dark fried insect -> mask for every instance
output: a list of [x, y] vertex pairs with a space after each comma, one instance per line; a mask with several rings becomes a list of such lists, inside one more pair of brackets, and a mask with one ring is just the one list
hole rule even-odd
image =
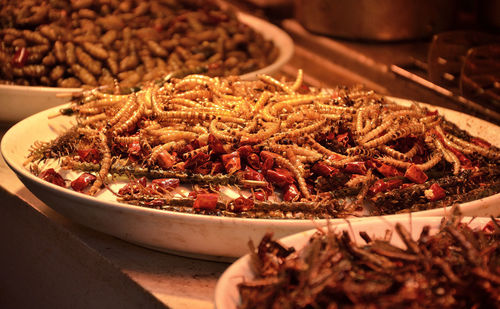
[[306, 246], [297, 253], [293, 247], [276, 250], [276, 245], [283, 246], [267, 235], [261, 241], [257, 250], [252, 251], [252, 267], [256, 278], [237, 284], [241, 299], [240, 308], [433, 308], [437, 306], [445, 308], [497, 308], [500, 295], [500, 252], [499, 248], [500, 232], [498, 221], [494, 219], [482, 229], [472, 229], [466, 224], [452, 218], [443, 222], [436, 235], [428, 235], [428, 227], [423, 229], [421, 236], [416, 240], [411, 238], [408, 231], [400, 224], [396, 224], [396, 232], [405, 240], [406, 250], [395, 246], [387, 240], [362, 237], [368, 242], [364, 245], [359, 245], [353, 242], [349, 234], [345, 231], [338, 233], [321, 231], [313, 235]]

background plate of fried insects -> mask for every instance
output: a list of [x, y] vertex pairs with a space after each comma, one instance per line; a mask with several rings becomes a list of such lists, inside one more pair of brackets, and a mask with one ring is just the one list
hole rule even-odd
[[[31, 147], [35, 141], [48, 141], [54, 139], [63, 129], [70, 126], [72, 117], [60, 117], [49, 119], [49, 116], [57, 113], [61, 107], [55, 107], [34, 115], [14, 125], [5, 135], [1, 144], [1, 151], [7, 163], [29, 190], [53, 209], [70, 219], [83, 225], [133, 243], [163, 251], [177, 253], [187, 256], [221, 260], [232, 260], [247, 253], [249, 239], [258, 242], [266, 232], [272, 231], [276, 238], [307, 230], [325, 224], [328, 220], [292, 219], [261, 219], [239, 218], [181, 213], [129, 205], [117, 202], [115, 196], [107, 190], [96, 197], [90, 196], [60, 187], [40, 179], [28, 171], [23, 165]], [[473, 135], [481, 137], [496, 146], [500, 146], [500, 127], [468, 115], [427, 105], [432, 110], [437, 109], [447, 119]], [[491, 196], [459, 205], [462, 214], [468, 216], [500, 216], [500, 193]], [[451, 207], [413, 212], [412, 217], [433, 216], [442, 216], [450, 212]], [[409, 101], [391, 98], [398, 103], [408, 105]], [[342, 223], [345, 219], [331, 219], [330, 223]], [[407, 217], [409, 214], [399, 214], [386, 217]], [[352, 218], [351, 221], [364, 220], [364, 218]]]
[[[14, 81], [11, 81], [7, 84], [0, 83], [0, 121], [11, 122], [17, 122], [35, 113], [67, 102], [72, 93], [79, 93], [83, 89], [67, 86], [63, 87], [25, 86], [17, 84], [10, 84]], [[293, 41], [287, 33], [274, 25], [262, 19], [246, 14], [240, 12], [237, 15], [239, 21], [248, 26], [270, 43], [274, 44], [276, 51], [276, 55], [272, 56], [272, 61], [255, 69], [239, 74], [242, 80], [254, 79], [259, 74], [272, 74], [278, 70], [289, 61], [293, 54], [294, 50]], [[233, 73], [229, 69], [211, 73], [221, 75], [238, 75]], [[141, 68], [133, 67], [128, 72], [139, 70]], [[45, 77], [49, 76], [49, 69], [46, 69]], [[146, 74], [143, 74], [144, 81], [147, 81]], [[5, 79], [2, 74], [0, 74], [0, 79]], [[272, 55], [264, 55], [268, 58]], [[0, 66], [4, 65], [0, 60]]]

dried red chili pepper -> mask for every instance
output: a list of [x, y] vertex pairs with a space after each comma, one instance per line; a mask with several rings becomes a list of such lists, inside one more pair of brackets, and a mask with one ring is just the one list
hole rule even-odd
[[289, 184], [284, 193], [283, 200], [286, 201], [291, 201], [295, 200], [300, 196], [300, 192], [297, 187], [293, 184]]
[[375, 169], [381, 164], [383, 164], [378, 161], [379, 160], [374, 159], [370, 160], [366, 160], [365, 162], [365, 166], [369, 169]]
[[239, 153], [235, 150], [234, 152], [227, 154], [221, 156], [224, 167], [227, 173], [231, 174], [239, 170], [241, 170], [241, 162]]
[[261, 164], [260, 157], [255, 153], [251, 153], [247, 158], [247, 162], [251, 167], [255, 169], [259, 169], [261, 168]]
[[378, 179], [369, 189], [369, 193], [373, 195], [374, 195], [381, 192], [386, 192], [387, 190], [387, 184], [382, 179]]
[[252, 168], [256, 169], [260, 169], [260, 165], [261, 165], [259, 156], [250, 145], [245, 145], [238, 148], [237, 151], [240, 155], [241, 160], [242, 159], [246, 159], [247, 164], [249, 164]]
[[404, 175], [406, 178], [415, 183], [421, 184], [425, 182], [428, 178], [428, 177], [419, 167], [414, 164], [411, 164], [407, 169]]
[[223, 144], [217, 137], [216, 137], [212, 134], [209, 134], [208, 139], [208, 145], [213, 154], [225, 154], [228, 152], [224, 149]]
[[196, 210], [212, 210], [216, 209], [219, 194], [215, 193], [198, 193], [194, 202], [193, 207]]
[[13, 66], [20, 68], [24, 66], [28, 58], [29, 54], [29, 52], [26, 47], [22, 47], [18, 49], [17, 49], [11, 61]]
[[270, 170], [266, 171], [266, 179], [271, 183], [277, 186], [282, 188], [287, 186], [293, 183], [294, 182], [294, 178], [290, 171], [289, 171], [285, 169], [277, 168], [278, 169]]
[[379, 172], [386, 177], [402, 176], [404, 174], [395, 168], [395, 167], [387, 165], [388, 164], [382, 163], [381, 165], [376, 167], [377, 171]]
[[265, 181], [266, 181], [266, 179], [263, 174], [247, 166], [244, 171], [243, 174], [244, 179], [248, 180]]
[[262, 191], [255, 191], [253, 195], [255, 200], [263, 201], [267, 200], [267, 196], [266, 192]]
[[147, 178], [143, 176], [144, 177], [142, 177], [137, 180], [136, 179], [136, 183], [137, 183], [142, 186], [145, 187], [147, 184]]
[[164, 150], [160, 152], [157, 157], [157, 162], [159, 166], [165, 169], [168, 169], [172, 167], [176, 162], [176, 158], [166, 150]]
[[384, 182], [387, 184], [387, 189], [390, 190], [398, 188], [402, 186], [403, 184], [403, 180], [401, 179], [391, 179]]
[[141, 152], [142, 148], [139, 142], [137, 141], [131, 142], [128, 146], [127, 152], [131, 155], [135, 156], [139, 156]]
[[333, 167], [321, 162], [316, 162], [318, 163], [314, 164], [312, 168], [311, 167], [312, 172], [320, 176], [327, 177], [331, 177], [338, 173], [340, 171], [339, 170]]
[[365, 166], [365, 162], [361, 161], [357, 162], [348, 162], [345, 166], [344, 170], [350, 173], [355, 174], [366, 175], [367, 171], [366, 164]]
[[212, 167], [210, 173], [212, 175], [218, 174], [224, 172], [224, 167], [222, 163], [218, 161], [214, 162], [212, 162]]
[[188, 195], [189, 198], [194, 199], [196, 198], [199, 193], [203, 193], [201, 192], [200, 192], [193, 190], [194, 191], [190, 191]]
[[198, 174], [207, 175], [211, 173], [212, 171], [212, 165], [213, 165], [211, 161], [209, 161], [195, 167], [193, 170], [193, 172]]
[[197, 154], [189, 158], [185, 161], [184, 168], [187, 169], [194, 169], [194, 168], [203, 164], [208, 161], [209, 161], [210, 157], [208, 154], [202, 152], [198, 152]]
[[87, 162], [96, 164], [100, 162], [100, 158], [101, 156], [98, 150], [97, 150], [93, 148], [91, 149], [82, 149], [77, 151], [79, 157], [81, 162]]
[[393, 179], [385, 181], [386, 180], [379, 179], [370, 187], [369, 192], [374, 195], [381, 192], [385, 192], [399, 187], [404, 183], [401, 179]]
[[241, 196], [242, 197], [239, 197], [234, 200], [233, 201], [230, 206], [230, 210], [237, 212], [247, 211], [253, 208], [254, 204], [254, 201]]
[[70, 185], [71, 185], [72, 189], [78, 192], [81, 192], [92, 184], [97, 178], [97, 177], [91, 174], [87, 173], [83, 173], [76, 179], [72, 181]]
[[247, 158], [250, 154], [254, 153], [254, 152], [253, 148], [249, 145], [246, 145], [239, 147], [236, 151], [239, 153], [241, 158]]
[[193, 151], [195, 148], [190, 144], [188, 144], [184, 146], [180, 152], [181, 155], [185, 153], [187, 153]]
[[424, 193], [425, 197], [431, 201], [436, 201], [441, 199], [445, 197], [446, 196], [446, 192], [439, 184], [435, 183], [431, 185], [429, 189], [424, 191]]
[[274, 157], [275, 159], [277, 155], [271, 152], [265, 150], [260, 152], [260, 156], [261, 160], [265, 162], [266, 160], [271, 159], [274, 161]]
[[273, 168], [274, 164], [274, 159], [272, 158], [268, 158], [262, 162], [261, 166], [261, 170], [264, 172], [265, 172]]
[[121, 195], [125, 195], [134, 193], [134, 191], [137, 191], [133, 189], [134, 185], [129, 184], [127, 184], [122, 187], [122, 188], [119, 189], [118, 194]]
[[66, 187], [66, 185], [65, 181], [62, 176], [58, 173], [52, 168], [43, 171], [37, 176], [40, 178], [44, 180], [54, 184], [62, 187]]
[[346, 133], [338, 134], [335, 138], [336, 141], [345, 147], [347, 147], [350, 141], [349, 133], [347, 131]]

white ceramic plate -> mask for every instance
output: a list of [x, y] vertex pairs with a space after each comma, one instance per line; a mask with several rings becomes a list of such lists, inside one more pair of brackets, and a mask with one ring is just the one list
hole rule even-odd
[[[68, 96], [55, 96], [58, 94], [69, 94], [81, 91], [81, 89], [77, 88], [38, 87], [32, 86], [4, 85], [0, 84], [0, 122], [16, 122], [36, 113], [51, 107], [58, 106], [68, 101]], [[238, 18], [243, 22], [262, 34], [267, 39], [273, 41], [280, 51], [278, 58], [270, 65], [259, 70], [241, 75], [241, 79], [248, 80], [253, 79], [259, 74], [272, 74], [276, 72], [285, 64], [289, 61], [293, 54], [294, 50], [294, 43], [288, 34], [276, 26], [266, 21], [250, 15], [239, 13]]]
[[[0, 121], [5, 122], [16, 122], [40, 111], [42, 111], [48, 108], [60, 105], [68, 101], [68, 96], [75, 92], [80, 92], [81, 88], [66, 88], [30, 86], [8, 85], [0, 84]], [[59, 93], [65, 96], [58, 96]]]
[[[417, 218], [406, 215], [405, 217], [395, 218], [371, 218], [349, 224], [345, 223], [334, 226], [336, 232], [347, 231], [355, 242], [360, 245], [365, 243], [359, 235], [359, 232], [363, 231], [367, 232], [372, 239], [384, 237], [386, 229], [393, 230], [396, 223], [399, 222], [411, 233], [413, 239], [418, 239], [422, 228], [427, 225], [431, 227], [430, 232], [432, 234], [438, 231], [442, 217], [421, 217]], [[255, 276], [250, 264], [250, 255], [247, 254], [231, 265], [222, 275], [217, 282], [215, 292], [215, 305], [217, 309], [236, 309], [240, 301], [240, 297], [237, 286], [241, 282], [252, 280]], [[310, 238], [318, 229], [310, 230], [291, 235], [280, 240], [285, 246], [293, 247], [299, 252], [307, 243]], [[488, 218], [476, 218], [464, 217], [461, 222], [470, 223], [471, 228], [481, 228], [491, 220]], [[393, 233], [391, 240], [392, 244], [401, 248], [405, 248], [404, 244], [397, 233]]]
[[[16, 173], [27, 188], [50, 207], [76, 222], [94, 229], [140, 245], [168, 252], [175, 252], [183, 255], [222, 260], [231, 260], [247, 253], [247, 242], [251, 239], [258, 242], [267, 231], [273, 231], [277, 238], [313, 228], [320, 224], [325, 224], [326, 220], [296, 220], [231, 218], [171, 212], [128, 205], [116, 202], [116, 198], [108, 192], [96, 198], [63, 188], [42, 180], [32, 174], [23, 167], [30, 146], [37, 140], [48, 141], [56, 137], [63, 127], [69, 127], [70, 117], [59, 117], [48, 120], [48, 116], [57, 112], [60, 106], [36, 114], [14, 125], [4, 136], [0, 146], [1, 152], [7, 163]], [[498, 146], [500, 142], [500, 128], [482, 120], [450, 110], [439, 109], [446, 117], [474, 135], [480, 136]], [[463, 204], [460, 208], [465, 216], [481, 216], [500, 215], [500, 193], [493, 196]], [[415, 216], [441, 216], [450, 211], [448, 207], [412, 213]], [[343, 219], [333, 219], [332, 223], [342, 223]], [[410, 104], [404, 100], [396, 100], [401, 104]], [[400, 217], [405, 215], [394, 215]]]

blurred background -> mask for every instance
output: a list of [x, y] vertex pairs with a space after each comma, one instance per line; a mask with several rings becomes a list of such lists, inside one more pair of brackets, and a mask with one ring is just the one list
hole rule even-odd
[[420, 1], [404, 0], [372, 1], [364, 0], [247, 0], [231, 2], [235, 6], [269, 20], [279, 25], [292, 36], [296, 45], [294, 58], [284, 70], [293, 75], [294, 67], [304, 67], [309, 83], [328, 86], [359, 83], [386, 94], [430, 103], [466, 112], [496, 123], [500, 123], [500, 35], [500, 0], [459, 0]]

